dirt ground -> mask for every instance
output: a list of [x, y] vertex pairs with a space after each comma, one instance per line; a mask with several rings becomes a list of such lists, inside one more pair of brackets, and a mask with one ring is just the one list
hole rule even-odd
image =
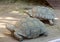
[[[19, 42], [17, 40], [12, 37], [11, 37], [10, 33], [6, 28], [6, 23], [10, 23], [14, 24], [19, 20], [20, 16], [20, 15], [22, 12], [23, 11], [19, 10], [20, 8], [19, 4], [12, 4], [6, 5], [2, 4], [4, 5], [0, 5], [0, 42]], [[44, 36], [34, 39], [27, 40], [27, 39], [22, 42], [47, 42], [51, 40], [60, 38], [60, 16], [59, 12], [60, 14], [60, 9], [57, 9], [56, 7], [55, 12], [56, 16], [59, 18], [56, 22], [56, 25], [52, 26], [51, 26], [47, 24], [46, 25], [48, 33], [49, 33], [47, 37], [44, 37]], [[18, 7], [17, 8], [17, 6], [18, 6]]]

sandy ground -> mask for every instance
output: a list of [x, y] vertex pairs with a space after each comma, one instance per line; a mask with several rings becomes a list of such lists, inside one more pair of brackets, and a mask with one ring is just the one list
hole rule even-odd
[[[19, 42], [16, 40], [12, 37], [11, 37], [10, 33], [6, 28], [6, 26], [5, 26], [7, 22], [10, 23], [14, 24], [19, 20], [20, 16], [20, 12], [18, 10], [20, 9], [16, 7], [19, 5], [15, 6], [16, 5], [6, 5], [8, 6], [4, 5], [0, 5], [0, 42]], [[60, 14], [60, 9], [55, 9], [56, 16], [59, 18], [56, 22], [56, 25], [52, 26], [48, 25], [45, 26], [47, 26], [47, 30], [49, 34], [47, 35], [49, 36], [45, 37], [44, 36], [34, 39], [27, 40], [27, 39], [22, 42], [47, 42], [54, 39], [60, 38], [60, 16], [59, 12]], [[15, 11], [16, 11], [16, 12], [15, 13]]]

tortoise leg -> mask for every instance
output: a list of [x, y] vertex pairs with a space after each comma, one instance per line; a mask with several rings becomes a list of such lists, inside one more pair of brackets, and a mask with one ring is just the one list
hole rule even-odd
[[23, 37], [16, 32], [14, 32], [14, 36], [18, 41], [19, 39], [19, 42], [23, 41]]
[[54, 25], [54, 24], [53, 20], [49, 20], [50, 25]]
[[53, 23], [53, 25], [56, 25], [56, 20], [54, 19], [52, 19]]
[[42, 34], [46, 37], [49, 35], [47, 34], [49, 33], [45, 32]]

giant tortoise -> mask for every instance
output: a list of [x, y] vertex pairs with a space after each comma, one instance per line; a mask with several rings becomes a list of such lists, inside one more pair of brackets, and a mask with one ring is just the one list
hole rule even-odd
[[33, 7], [31, 9], [25, 10], [25, 14], [26, 12], [30, 17], [34, 17], [39, 19], [42, 20], [48, 20], [50, 24], [50, 25], [54, 25], [55, 24], [56, 16], [53, 8], [42, 6], [37, 6]]
[[15, 24], [17, 25], [13, 25], [9, 23], [6, 24], [6, 28], [10, 31], [11, 31], [11, 32], [20, 42], [25, 38], [30, 38], [30, 39], [39, 37], [39, 35], [44, 34], [42, 35], [47, 36], [47, 34], [48, 34], [45, 26], [44, 23], [43, 23], [39, 20], [35, 18], [28, 17], [26, 18], [22, 18]]

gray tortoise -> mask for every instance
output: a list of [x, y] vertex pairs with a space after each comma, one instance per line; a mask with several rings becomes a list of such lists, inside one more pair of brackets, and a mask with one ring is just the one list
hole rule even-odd
[[39, 19], [42, 20], [48, 20], [50, 24], [50, 25], [54, 25], [55, 23], [56, 15], [55, 17], [54, 9], [50, 8], [51, 7], [40, 6], [36, 6], [32, 8], [25, 11], [25, 13], [27, 13], [30, 17], [34, 17]]
[[47, 33], [45, 25], [40, 21], [38, 19], [34, 18], [26, 17], [28, 18], [23, 18], [19, 21], [15, 24], [17, 25], [13, 25], [8, 23], [6, 26], [6, 27], [10, 32], [11, 30], [11, 32], [20, 42], [25, 38], [32, 38], [30, 39], [39, 37], [39, 35], [44, 34], [42, 35], [47, 36]]

